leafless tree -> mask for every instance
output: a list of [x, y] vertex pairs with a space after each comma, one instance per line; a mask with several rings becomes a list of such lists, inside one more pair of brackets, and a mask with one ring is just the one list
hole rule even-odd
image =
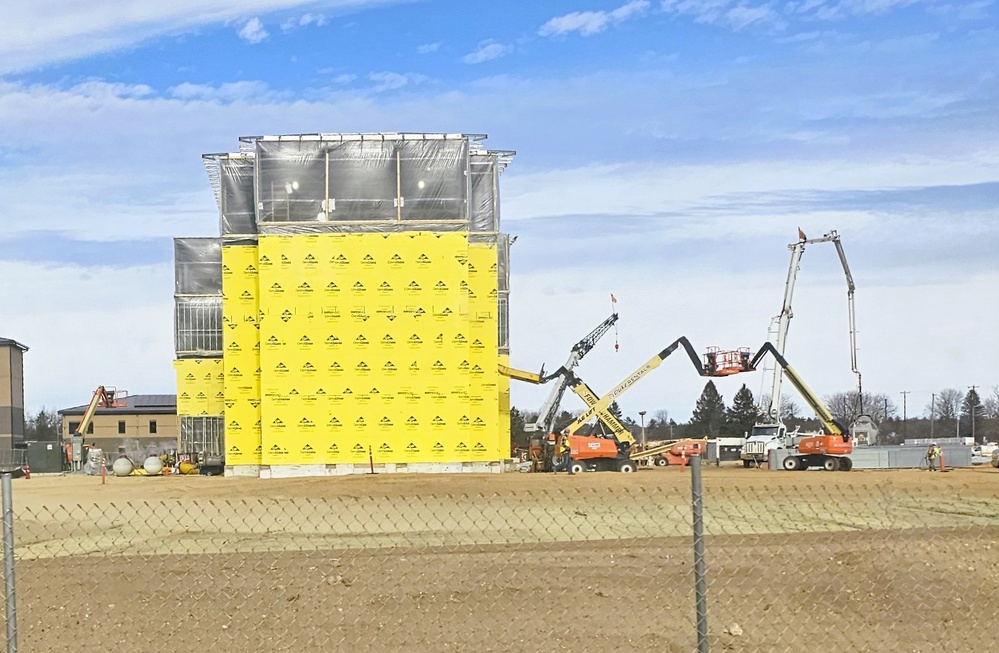
[[991, 394], [985, 397], [983, 404], [984, 408], [984, 416], [988, 419], [999, 419], [999, 386], [993, 386]]
[[[791, 398], [786, 395], [781, 395], [780, 407], [781, 419], [786, 420], [799, 417], [800, 408]], [[769, 394], [763, 394], [757, 404], [760, 415], [766, 420], [769, 413], [770, 402], [771, 403]]]
[[825, 397], [824, 401], [833, 415], [845, 425], [851, 424], [861, 415], [868, 415], [876, 422], [881, 422], [896, 415], [898, 410], [896, 405], [885, 393], [863, 393], [863, 402], [860, 401], [856, 392], [839, 392]]
[[926, 415], [932, 419], [944, 421], [956, 419], [959, 413], [964, 394], [959, 389], [949, 388], [936, 393], [935, 400], [926, 406]]

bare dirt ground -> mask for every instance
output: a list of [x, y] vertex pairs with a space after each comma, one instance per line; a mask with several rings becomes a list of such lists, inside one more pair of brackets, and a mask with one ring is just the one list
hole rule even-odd
[[[40, 476], [14, 482], [19, 650], [212, 649], [222, 651], [323, 649], [362, 651], [691, 651], [696, 649], [690, 472], [670, 467], [623, 474], [386, 475], [276, 480], [176, 476], [112, 478]], [[999, 651], [999, 471], [987, 466], [935, 474], [923, 471], [777, 472], [726, 467], [703, 467], [709, 628], [712, 651]]]

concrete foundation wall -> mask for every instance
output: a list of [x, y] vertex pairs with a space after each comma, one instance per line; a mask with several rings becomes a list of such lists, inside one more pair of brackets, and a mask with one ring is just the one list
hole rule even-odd
[[[925, 459], [926, 449], [921, 447], [891, 446], [881, 447], [856, 447], [850, 457], [854, 469], [901, 469], [925, 467]], [[971, 447], [957, 445], [941, 446], [945, 466], [953, 468], [966, 468], [972, 466], [972, 456]], [[786, 450], [773, 451], [768, 465], [770, 469], [782, 470], [783, 461], [790, 454]]]

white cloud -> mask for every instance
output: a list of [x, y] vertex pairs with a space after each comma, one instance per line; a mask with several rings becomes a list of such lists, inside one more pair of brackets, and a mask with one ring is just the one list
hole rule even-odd
[[[788, 193], [803, 191], [877, 190], [882, 189], [983, 183], [999, 179], [999, 154], [982, 151], [968, 159], [961, 158], [882, 154], [866, 160], [854, 159], [849, 163], [831, 158], [817, 161], [753, 161], [742, 163], [698, 165], [646, 165], [630, 164], [600, 165], [548, 171], [522, 176], [514, 169], [504, 183], [504, 219], [509, 224], [522, 220], [555, 216], [622, 215], [648, 216], [681, 214], [692, 215], [745, 215], [755, 210], [745, 202], [749, 193]], [[573, 192], [584, 187], [587, 193]], [[763, 212], [773, 209], [764, 205]]]
[[327, 17], [321, 14], [307, 13], [297, 18], [291, 17], [284, 21], [281, 25], [282, 32], [288, 32], [298, 28], [303, 28], [312, 25], [319, 27], [327, 25], [329, 21]]
[[368, 79], [375, 83], [372, 90], [379, 92], [389, 90], [395, 90], [413, 84], [419, 84], [424, 82], [428, 79], [426, 76], [415, 74], [403, 74], [392, 72], [373, 72], [368, 74]]
[[0, 40], [0, 74], [24, 70], [79, 58], [99, 53], [124, 49], [158, 36], [182, 33], [211, 25], [219, 26], [231, 21], [241, 23], [254, 16], [297, 8], [321, 6], [333, 10], [346, 10], [371, 5], [383, 5], [397, 0], [247, 0], [237, 3], [226, 0], [123, 0], [101, 3], [60, 0], [33, 0], [29, 2], [0, 2], [0, 23], [3, 27], [3, 36]]
[[462, 58], [464, 62], [470, 64], [477, 64], [500, 58], [508, 54], [513, 50], [512, 46], [502, 45], [491, 40], [487, 40], [479, 44], [476, 50]]
[[755, 5], [751, 5], [738, 0], [663, 0], [661, 7], [664, 12], [690, 16], [698, 23], [723, 25], [737, 31], [754, 24], [768, 25], [776, 27], [783, 27], [783, 22], [773, 7], [774, 2], [767, 2]]
[[776, 12], [768, 6], [750, 7], [740, 5], [730, 9], [726, 14], [726, 22], [734, 29], [738, 31], [750, 25], [757, 23], [771, 23], [776, 22], [777, 16]]
[[551, 19], [539, 28], [538, 34], [542, 36], [557, 36], [576, 31], [586, 37], [603, 31], [610, 25], [617, 24], [638, 16], [644, 13], [652, 4], [646, 0], [633, 0], [612, 11], [597, 11], [575, 12]]
[[167, 90], [172, 97], [182, 100], [200, 100], [226, 102], [253, 100], [278, 99], [283, 95], [274, 91], [265, 83], [257, 81], [245, 81], [241, 82], [226, 83], [216, 86], [202, 84], [182, 83]]
[[238, 36], [243, 40], [251, 44], [257, 44], [266, 39], [269, 35], [259, 18], [255, 17], [245, 23], [238, 33]]
[[419, 45], [417, 48], [417, 53], [422, 55], [431, 53], [436, 52], [440, 49], [441, 44], [439, 43], [432, 43]]

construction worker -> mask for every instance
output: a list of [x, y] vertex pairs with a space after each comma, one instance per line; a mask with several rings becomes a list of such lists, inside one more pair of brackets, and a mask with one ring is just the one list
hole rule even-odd
[[561, 440], [561, 446], [562, 460], [569, 475], [573, 475], [571, 456], [571, 450], [568, 431], [564, 431]]
[[938, 463], [941, 452], [940, 448], [934, 441], [927, 450], [927, 459], [929, 471], [938, 471]]

